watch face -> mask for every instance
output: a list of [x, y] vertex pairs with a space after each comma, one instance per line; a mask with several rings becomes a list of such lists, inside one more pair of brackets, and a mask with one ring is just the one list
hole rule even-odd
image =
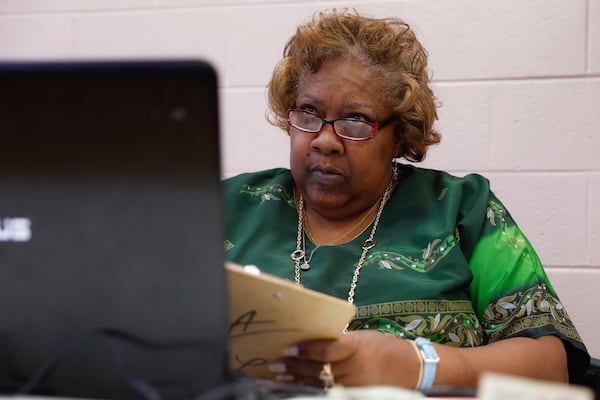
[[435, 363], [439, 362], [439, 357], [434, 347], [429, 339], [423, 338], [417, 338], [415, 341], [421, 352], [423, 357], [423, 361], [426, 363]]

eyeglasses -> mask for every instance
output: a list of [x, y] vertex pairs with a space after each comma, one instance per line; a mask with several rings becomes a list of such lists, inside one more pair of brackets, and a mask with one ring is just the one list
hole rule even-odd
[[344, 118], [332, 120], [328, 120], [310, 111], [299, 109], [288, 109], [288, 123], [293, 127], [301, 131], [311, 133], [316, 133], [321, 132], [325, 124], [331, 125], [336, 135], [342, 138], [350, 140], [359, 141], [371, 139], [375, 136], [379, 129], [384, 127], [394, 120], [394, 115], [381, 122], [369, 122], [351, 118]]

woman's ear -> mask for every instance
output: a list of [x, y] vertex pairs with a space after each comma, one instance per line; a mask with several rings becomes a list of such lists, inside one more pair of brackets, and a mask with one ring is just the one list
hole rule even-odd
[[400, 121], [397, 120], [393, 122], [394, 126], [393, 142], [394, 150], [394, 158], [398, 158], [401, 157], [402, 153], [402, 142], [403, 144], [402, 135], [402, 130]]
[[402, 140], [400, 136], [401, 135], [394, 135], [394, 140], [393, 144], [394, 150], [394, 159], [400, 158], [402, 155]]

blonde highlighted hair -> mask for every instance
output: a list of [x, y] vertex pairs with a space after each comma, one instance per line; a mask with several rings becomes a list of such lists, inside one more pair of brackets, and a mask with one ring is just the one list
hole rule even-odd
[[270, 110], [268, 117], [269, 122], [289, 133], [289, 126], [287, 122], [287, 110], [295, 105], [299, 87], [303, 78], [318, 71], [323, 62], [332, 56], [354, 57], [365, 65], [374, 68], [380, 78], [385, 90], [384, 94], [396, 119], [395, 134], [401, 138], [402, 146], [399, 156], [417, 162], [423, 160], [429, 146], [440, 142], [441, 135], [433, 129], [433, 123], [437, 117], [435, 96], [429, 86], [430, 80], [427, 69], [427, 53], [408, 25], [400, 19], [392, 18], [378, 19], [361, 16], [354, 12], [334, 10], [315, 15], [311, 21], [298, 27], [296, 32], [285, 46], [282, 60], [277, 64], [268, 87], [268, 98]]

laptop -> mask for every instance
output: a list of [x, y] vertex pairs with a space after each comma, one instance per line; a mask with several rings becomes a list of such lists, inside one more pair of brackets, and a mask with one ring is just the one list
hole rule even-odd
[[0, 63], [0, 394], [20, 394], [99, 399], [185, 399], [215, 390], [227, 380], [227, 312], [223, 246], [224, 233], [220, 175], [217, 80], [214, 68], [202, 61], [105, 61], [89, 62]]

